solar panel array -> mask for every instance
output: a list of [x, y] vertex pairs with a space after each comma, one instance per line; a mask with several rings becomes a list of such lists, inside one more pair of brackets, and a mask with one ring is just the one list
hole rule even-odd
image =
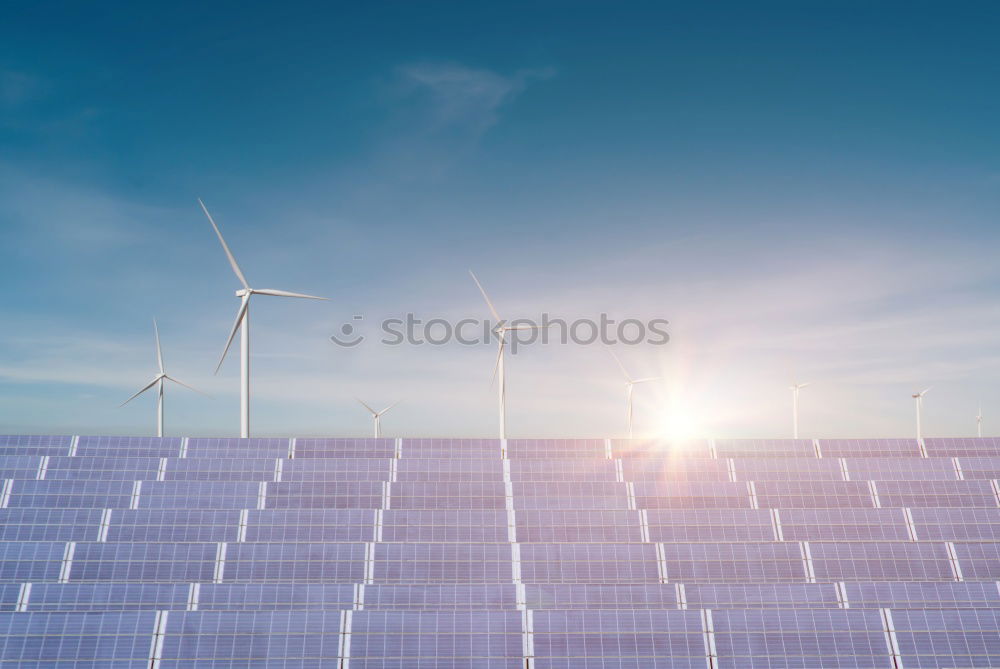
[[1000, 439], [633, 441], [623, 440], [235, 439], [0, 436], [0, 667], [408, 667], [632, 668], [663, 667], [1000, 667]]

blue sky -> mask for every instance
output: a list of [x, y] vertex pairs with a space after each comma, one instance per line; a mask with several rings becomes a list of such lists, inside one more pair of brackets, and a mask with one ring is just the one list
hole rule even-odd
[[[934, 385], [926, 401], [927, 434], [970, 435], [982, 400], [987, 433], [1000, 433], [1000, 272], [996, 260], [1000, 229], [1000, 91], [1000, 11], [986, 3], [744, 3], [706, 7], [657, 3], [400, 3], [260, 5], [241, 3], [101, 4], [47, 2], [6, 7], [0, 27], [0, 358], [0, 432], [146, 434], [153, 429], [153, 397], [116, 407], [154, 374], [151, 319], [158, 317], [169, 371], [213, 395], [211, 400], [168, 389], [168, 433], [227, 435], [238, 429], [237, 359], [212, 374], [236, 308], [236, 282], [195, 200], [205, 198], [253, 285], [327, 295], [329, 304], [260, 298], [254, 308], [254, 427], [256, 434], [365, 434], [369, 424], [354, 395], [379, 405], [405, 399], [382, 423], [387, 434], [492, 436], [495, 422], [491, 347], [334, 347], [326, 338], [356, 313], [368, 324], [409, 311], [428, 317], [487, 316], [466, 268], [475, 269], [504, 315], [669, 318], [670, 345], [618, 349], [635, 374], [659, 372], [666, 380], [637, 394], [637, 426], [649, 435], [680, 421], [708, 436], [784, 437], [789, 432], [789, 376], [816, 383], [802, 393], [802, 427], [808, 436], [906, 436], [913, 433], [912, 391]], [[623, 430], [623, 389], [613, 361], [600, 347], [552, 346], [526, 349], [509, 364], [510, 436], [615, 435]]]

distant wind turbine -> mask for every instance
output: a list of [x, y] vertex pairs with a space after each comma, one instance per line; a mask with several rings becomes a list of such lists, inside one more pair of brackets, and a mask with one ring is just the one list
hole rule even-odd
[[626, 380], [625, 386], [626, 394], [626, 414], [628, 437], [633, 439], [633, 397], [634, 387], [639, 384], [662, 379], [662, 377], [648, 377], [633, 379], [617, 355], [609, 348], [607, 350], [614, 359], [620, 368]]
[[215, 371], [217, 373], [227, 354], [237, 330], [241, 330], [241, 339], [240, 430], [240, 437], [249, 438], [250, 428], [250, 413], [249, 409], [250, 393], [250, 360], [249, 309], [250, 299], [254, 294], [320, 300], [326, 300], [327, 298], [272, 289], [252, 289], [236, 261], [213, 218], [199, 197], [198, 201], [214, 230], [233, 270], [243, 287], [235, 293], [241, 301], [232, 329]]
[[982, 419], [983, 421], [981, 401], [979, 404], [978, 411], [976, 418], [977, 426], [977, 436], [981, 438], [982, 436]]
[[922, 439], [922, 407], [923, 397], [931, 390], [931, 386], [921, 391], [910, 396], [915, 400], [916, 410], [916, 418], [917, 438], [918, 440]]
[[470, 270], [468, 271], [482, 294], [491, 314], [497, 323], [492, 332], [498, 337], [498, 353], [493, 375], [493, 379], [498, 381], [500, 439], [506, 439], [505, 388], [504, 354], [506, 345], [506, 334], [511, 331], [540, 329], [540, 326], [527, 324], [514, 326], [506, 325], [506, 321], [501, 318], [483, 287], [474, 273]]
[[120, 407], [125, 405], [154, 386], [157, 386], [157, 437], [164, 437], [164, 381], [168, 380], [203, 395], [200, 391], [166, 374], [164, 366], [158, 328], [155, 319], [153, 321], [157, 364], [159, 370], [153, 380], [121, 404]]
[[794, 383], [789, 387], [792, 392], [792, 403], [793, 425], [793, 438], [798, 439], [799, 434], [798, 425], [798, 409], [799, 393], [801, 389], [809, 386], [812, 382], [802, 383]]
[[359, 398], [354, 398], [369, 411], [373, 418], [374, 426], [374, 438], [381, 438], [380, 418], [392, 408], [398, 404], [401, 400], [397, 401], [380, 411], [376, 411], [370, 406]]

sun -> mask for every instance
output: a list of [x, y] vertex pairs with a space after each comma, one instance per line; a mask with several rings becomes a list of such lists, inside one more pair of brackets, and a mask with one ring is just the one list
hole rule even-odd
[[663, 438], [676, 441], [693, 439], [705, 436], [705, 424], [696, 411], [684, 405], [677, 405], [665, 409], [660, 415], [658, 429], [658, 435]]

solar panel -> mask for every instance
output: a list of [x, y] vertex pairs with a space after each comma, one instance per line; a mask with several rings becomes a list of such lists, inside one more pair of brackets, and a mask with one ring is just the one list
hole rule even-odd
[[914, 439], [818, 439], [821, 452], [824, 458], [873, 457], [895, 457], [920, 458], [921, 454], [918, 442]]
[[816, 457], [816, 451], [811, 439], [726, 439], [715, 441], [715, 447], [719, 457], [758, 457], [762, 456], [777, 457]]
[[880, 612], [868, 610], [806, 609], [789, 610], [771, 609], [758, 610], [757, 609], [712, 611], [715, 644], [721, 666], [836, 667], [894, 667], [887, 645]]
[[739, 581], [748, 582], [803, 581], [807, 576], [799, 545], [792, 543], [749, 543], [708, 543], [662, 544], [663, 568], [667, 579], [684, 583], [709, 582], [721, 583]]
[[945, 456], [950, 457], [1000, 457], [1000, 439], [992, 437], [984, 438], [925, 438], [924, 443], [928, 456], [937, 457]]
[[765, 481], [754, 484], [759, 507], [785, 509], [850, 507], [855, 508], [874, 507], [875, 503], [867, 482], [861, 481]]
[[1000, 541], [1000, 508], [915, 508], [910, 510], [917, 536], [920, 540], [931, 541]]
[[482, 509], [412, 510], [394, 510], [382, 512], [381, 533], [381, 540], [388, 542], [412, 542], [487, 543], [504, 542], [509, 540], [509, 517], [506, 511]]
[[797, 509], [781, 509], [778, 516], [782, 537], [785, 541], [908, 541], [910, 537], [905, 515], [900, 509], [862, 508]]
[[769, 541], [776, 540], [774, 523], [770, 512], [762, 509], [721, 509], [651, 509], [646, 512], [649, 540], [668, 542], [725, 542], [748, 541]]
[[548, 439], [251, 439], [0, 437], [0, 664], [21, 667], [316, 667], [499, 667], [643, 669], [661, 667], [1000, 667], [1000, 587], [1000, 455], [990, 440], [927, 440], [927, 458], [915, 440], [730, 440], [679, 442], [656, 440]]
[[933, 543], [875, 542], [827, 543], [809, 543], [815, 575], [818, 579], [839, 581], [858, 580], [870, 581], [875, 580], [954, 580], [954, 575], [946, 548], [943, 544]]

